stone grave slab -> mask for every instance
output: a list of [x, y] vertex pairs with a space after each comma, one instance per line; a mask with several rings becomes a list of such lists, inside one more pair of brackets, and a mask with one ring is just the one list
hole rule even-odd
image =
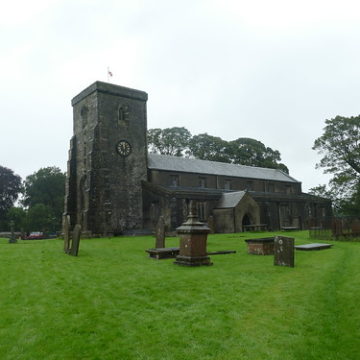
[[[156, 259], [163, 259], [176, 258], [176, 256], [180, 254], [179, 253], [180, 248], [178, 247], [175, 247], [171, 248], [157, 248], [145, 250], [149, 255], [149, 257]], [[222, 250], [224, 251], [207, 252], [207, 255], [213, 255], [232, 254], [237, 252], [234, 250]]]
[[281, 266], [295, 267], [294, 266], [294, 238], [287, 237], [281, 236], [276, 236], [274, 242], [274, 265]]
[[314, 243], [312, 243], [310, 244], [300, 245], [295, 246], [295, 249], [299, 250], [310, 251], [326, 249], [332, 248], [333, 244]]
[[176, 258], [176, 257], [179, 253], [179, 247], [173, 247], [171, 248], [157, 248], [145, 250], [149, 255], [150, 258], [159, 259], [163, 259]]
[[223, 250], [223, 251], [207, 252], [207, 255], [216, 255], [231, 254], [236, 253], [236, 251], [234, 250]]

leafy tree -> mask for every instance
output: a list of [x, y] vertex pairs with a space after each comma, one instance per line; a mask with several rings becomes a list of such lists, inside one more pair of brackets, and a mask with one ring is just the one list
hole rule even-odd
[[334, 194], [333, 199], [338, 202], [341, 208], [344, 213], [352, 212], [355, 206], [359, 212], [360, 208], [358, 201], [360, 197], [360, 116], [347, 118], [340, 116], [336, 116], [335, 118], [325, 121], [326, 126], [322, 135], [315, 140], [313, 148], [324, 156], [316, 166], [318, 168], [324, 168], [325, 173], [333, 174], [333, 178], [330, 181], [330, 191]]
[[26, 231], [27, 219], [27, 214], [25, 210], [21, 207], [11, 207], [2, 218], [0, 221], [0, 229], [3, 231], [10, 231], [10, 222], [14, 220], [15, 230], [18, 231]]
[[161, 129], [157, 128], [153, 129], [149, 129], [147, 135], [148, 145], [150, 152], [166, 155], [180, 156], [189, 155], [199, 159], [255, 166], [279, 169], [287, 173], [289, 172], [287, 167], [283, 164], [279, 162], [281, 159], [279, 151], [267, 147], [259, 141], [251, 138], [241, 138], [229, 142], [224, 140], [219, 137], [211, 136], [206, 133], [192, 136], [190, 132], [184, 127], [175, 127], [173, 128]]
[[27, 230], [30, 231], [55, 232], [59, 227], [59, 222], [54, 213], [54, 211], [51, 207], [41, 203], [37, 203], [28, 210], [27, 219]]
[[329, 188], [325, 185], [318, 185], [318, 186], [311, 188], [308, 190], [308, 194], [327, 199], [331, 199], [332, 201], [332, 205], [333, 211], [335, 215], [340, 215], [341, 213], [341, 202], [339, 198], [339, 195], [336, 188]]
[[232, 163], [245, 165], [280, 169], [287, 173], [289, 172], [287, 167], [283, 164], [278, 162], [281, 160], [280, 152], [267, 147], [261, 142], [257, 140], [250, 138], [238, 138], [237, 140], [231, 141], [230, 140], [227, 152]]
[[3, 217], [8, 210], [12, 207], [22, 189], [21, 179], [20, 176], [16, 175], [12, 170], [5, 167], [0, 166], [0, 217]]
[[[42, 209], [46, 208], [48, 218], [51, 218], [53, 222], [56, 222], [57, 226], [60, 228], [64, 204], [65, 182], [65, 175], [58, 167], [45, 167], [47, 168], [42, 168], [33, 174], [28, 176], [25, 181], [25, 193], [23, 202], [25, 206], [29, 207], [29, 223], [34, 230], [33, 223], [35, 221], [35, 217], [30, 215], [36, 205], [43, 205]], [[40, 207], [39, 206], [36, 211], [41, 214]], [[47, 222], [47, 227], [49, 222]]]
[[191, 133], [184, 127], [174, 127], [172, 128], [161, 129], [157, 128], [153, 129], [149, 129], [147, 133], [147, 137], [148, 145], [150, 152], [155, 153], [159, 153], [165, 155], [178, 156], [182, 156], [188, 149], [189, 141], [191, 137]]
[[192, 137], [189, 142], [189, 150], [190, 154], [199, 159], [215, 161], [230, 163], [230, 158], [226, 151], [228, 146], [228, 142], [224, 141], [219, 137], [215, 137], [204, 133]]

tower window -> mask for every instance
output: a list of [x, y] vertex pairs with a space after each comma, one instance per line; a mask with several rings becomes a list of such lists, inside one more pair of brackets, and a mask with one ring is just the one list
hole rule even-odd
[[123, 125], [127, 125], [129, 121], [129, 106], [127, 105], [123, 105], [119, 107], [118, 114], [118, 121], [120, 126]]

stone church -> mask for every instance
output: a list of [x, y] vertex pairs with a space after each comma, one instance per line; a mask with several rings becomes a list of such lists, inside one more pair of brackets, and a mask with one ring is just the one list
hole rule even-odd
[[148, 97], [146, 92], [102, 82], [95, 82], [72, 99], [74, 119], [73, 128], [73, 136], [70, 142], [65, 201], [65, 214], [69, 214], [72, 225], [81, 224], [83, 230], [90, 235], [113, 235], [137, 233], [146, 233], [153, 230], [160, 215], [163, 215], [168, 231], [172, 231], [184, 221], [187, 214], [190, 199], [196, 201], [200, 220], [208, 221], [216, 232], [238, 232], [262, 229], [274, 230], [295, 228], [304, 229], [308, 227], [310, 219], [316, 219], [331, 215], [331, 204], [329, 200], [302, 193], [301, 183], [282, 171], [275, 169], [253, 167], [194, 159], [181, 158], [148, 153], [146, 140], [147, 120], [146, 102]]

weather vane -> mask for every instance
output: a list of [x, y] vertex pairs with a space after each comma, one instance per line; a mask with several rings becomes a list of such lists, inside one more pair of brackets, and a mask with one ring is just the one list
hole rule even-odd
[[113, 77], [113, 74], [110, 70], [108, 66], [107, 68], [107, 81], [109, 82], [111, 77]]

